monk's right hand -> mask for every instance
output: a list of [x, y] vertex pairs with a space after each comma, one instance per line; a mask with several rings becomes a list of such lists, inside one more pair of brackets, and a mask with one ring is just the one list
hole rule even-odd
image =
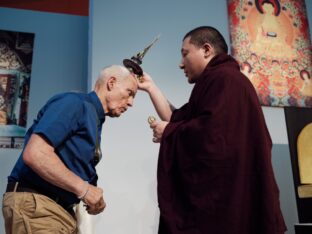
[[103, 190], [100, 188], [89, 184], [89, 188], [88, 192], [84, 198], [83, 197], [83, 202], [85, 203], [87, 207], [86, 210], [87, 210], [89, 214], [94, 215], [98, 214], [104, 211], [106, 204], [103, 197]]
[[149, 92], [155, 84], [152, 79], [150, 75], [148, 73], [144, 72], [143, 71], [143, 75], [144, 76], [140, 77], [140, 81], [138, 81], [138, 87], [139, 89], [144, 91]]

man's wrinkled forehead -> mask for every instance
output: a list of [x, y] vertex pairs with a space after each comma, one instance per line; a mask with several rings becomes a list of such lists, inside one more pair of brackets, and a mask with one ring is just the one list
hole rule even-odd
[[130, 75], [135, 78], [137, 78], [137, 76], [134, 72], [130, 72]]
[[129, 77], [132, 85], [130, 85], [134, 87], [133, 88], [132, 90], [136, 93], [136, 92], [138, 88], [138, 76], [135, 74], [131, 72]]

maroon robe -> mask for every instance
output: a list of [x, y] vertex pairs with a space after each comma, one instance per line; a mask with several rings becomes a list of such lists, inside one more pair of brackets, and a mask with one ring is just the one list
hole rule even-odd
[[158, 198], [160, 210], [159, 234], [270, 234], [283, 233], [286, 229], [280, 208], [279, 199], [279, 191], [275, 180], [271, 162], [271, 153], [272, 143], [256, 93], [250, 81], [240, 71], [238, 64], [230, 55], [221, 54], [214, 57], [209, 63], [194, 87], [188, 103], [174, 111], [170, 121], [165, 130], [161, 142], [158, 165]]

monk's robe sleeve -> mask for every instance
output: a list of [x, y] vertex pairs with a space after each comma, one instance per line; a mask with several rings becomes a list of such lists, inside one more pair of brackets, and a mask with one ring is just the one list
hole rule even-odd
[[169, 171], [174, 170], [176, 181], [171, 182], [183, 184], [183, 194], [187, 194], [185, 199], [196, 207], [208, 208], [213, 205], [214, 199], [219, 199], [219, 196], [223, 196], [221, 191], [227, 184], [227, 179], [231, 172], [233, 159], [226, 156], [225, 143], [225, 117], [228, 111], [225, 107], [226, 97], [224, 90], [226, 87], [223, 79], [215, 79], [211, 82], [205, 83], [201, 86], [195, 86], [189, 102], [181, 108], [174, 112], [171, 121], [166, 127], [161, 144], [159, 164], [160, 171], [164, 170], [163, 173], [172, 173]]

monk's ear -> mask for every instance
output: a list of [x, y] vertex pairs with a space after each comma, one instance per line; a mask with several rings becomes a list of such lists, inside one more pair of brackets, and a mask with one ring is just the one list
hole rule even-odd
[[115, 86], [117, 82], [117, 79], [114, 77], [110, 77], [107, 81], [107, 90], [111, 91]]
[[204, 51], [204, 54], [206, 58], [210, 56], [210, 55], [214, 53], [214, 49], [210, 43], [205, 43], [202, 47]]

